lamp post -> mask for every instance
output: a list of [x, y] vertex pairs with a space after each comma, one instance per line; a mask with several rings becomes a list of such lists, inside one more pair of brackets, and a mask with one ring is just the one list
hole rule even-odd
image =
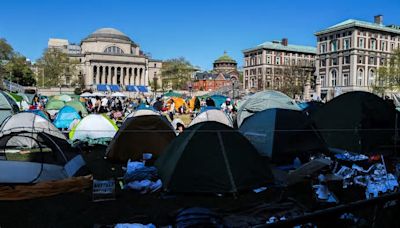
[[235, 99], [235, 85], [236, 79], [234, 78], [231, 79], [232, 83], [232, 99]]
[[155, 75], [153, 79], [154, 83], [153, 81], [154, 85], [154, 97], [156, 97], [157, 93], [156, 95], [157, 91], [157, 85], [158, 77]]

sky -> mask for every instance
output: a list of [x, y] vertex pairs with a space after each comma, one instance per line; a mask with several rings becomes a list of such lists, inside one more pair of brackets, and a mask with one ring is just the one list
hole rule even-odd
[[151, 53], [152, 58], [164, 60], [172, 58], [184, 57], [194, 65], [204, 70], [212, 70], [212, 62], [226, 52], [238, 62], [239, 66], [243, 66], [243, 55], [242, 50], [253, 47], [266, 41], [277, 40], [288, 38], [290, 44], [316, 46], [316, 39], [313, 33], [350, 18], [369, 21], [373, 21], [373, 15], [384, 14], [384, 24], [395, 24], [400, 25], [400, 0], [336, 0], [332, 1], [318, 0], [288, 0], [284, 1], [260, 0], [114, 0], [35, 0], [2, 0], [0, 14], [0, 37], [4, 38], [19, 52], [34, 61], [41, 56], [46, 47], [49, 38], [62, 38], [77, 43], [94, 31], [103, 27], [113, 27], [126, 34], [146, 52]]

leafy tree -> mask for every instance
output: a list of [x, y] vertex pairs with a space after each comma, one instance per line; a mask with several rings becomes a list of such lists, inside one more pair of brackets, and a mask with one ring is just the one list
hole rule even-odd
[[14, 51], [11, 45], [7, 43], [6, 39], [2, 38], [0, 38], [0, 60], [10, 60], [14, 54]]
[[196, 69], [191, 65], [189, 61], [188, 61], [182, 57], [180, 58], [170, 59], [163, 62], [162, 68], [161, 71], [162, 83], [163, 87], [169, 87], [173, 89], [187, 89], [187, 85], [188, 83], [191, 79], [192, 73], [196, 71]]
[[9, 72], [5, 76], [6, 79], [24, 86], [30, 86], [35, 85], [36, 82], [34, 74], [29, 65], [28, 65], [25, 57], [19, 54], [14, 54], [10, 61], [5, 65], [6, 72]]
[[72, 78], [74, 82], [75, 81], [80, 81], [78, 76], [76, 75], [77, 71], [77, 62], [69, 58], [67, 54], [58, 49], [46, 49], [43, 54], [43, 55], [37, 62], [39, 68], [38, 85], [42, 85], [48, 87], [61, 86], [65, 84], [65, 79], [67, 76]]
[[380, 67], [378, 70], [378, 74], [375, 82], [372, 86], [374, 92], [379, 94], [383, 94], [387, 91], [399, 91], [400, 89], [400, 48], [397, 48], [392, 54], [388, 61], [385, 65]]
[[283, 69], [283, 73], [282, 84], [278, 89], [289, 96], [293, 98], [297, 95], [303, 95], [303, 88], [307, 81], [311, 81], [312, 72], [311, 68], [298, 66], [288, 66], [284, 68]]

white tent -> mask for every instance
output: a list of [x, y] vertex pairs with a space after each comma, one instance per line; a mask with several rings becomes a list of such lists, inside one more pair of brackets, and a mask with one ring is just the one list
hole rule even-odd
[[89, 92], [85, 92], [81, 94], [80, 97], [84, 97], [85, 98], [94, 96], [93, 95], [93, 94]]
[[14, 115], [5, 120], [1, 127], [1, 133], [10, 132], [19, 132], [23, 130], [33, 133], [43, 132], [56, 137], [67, 140], [61, 131], [56, 128], [51, 122], [44, 118], [40, 116], [33, 113], [27, 112], [23, 112]]
[[118, 130], [118, 128], [113, 121], [108, 118], [107, 116], [99, 114], [90, 114], [84, 118], [71, 130], [69, 134], [69, 138], [73, 141], [82, 141], [93, 142], [97, 140], [101, 140], [103, 141], [112, 139]]
[[101, 97], [107, 96], [103, 93], [99, 92], [95, 92], [91, 95], [94, 97], [98, 96]]
[[112, 94], [111, 97], [126, 97], [126, 95], [125, 95], [120, 92], [116, 92]]
[[209, 121], [213, 121], [221, 123], [226, 125], [230, 127], [233, 127], [233, 124], [231, 118], [226, 114], [222, 111], [217, 109], [211, 109], [200, 113], [199, 115], [195, 117], [189, 125], [189, 127], [198, 123]]
[[126, 119], [131, 117], [135, 117], [149, 115], [160, 115], [160, 114], [150, 109], [140, 109], [138, 110], [137, 110], [129, 114], [126, 118]]

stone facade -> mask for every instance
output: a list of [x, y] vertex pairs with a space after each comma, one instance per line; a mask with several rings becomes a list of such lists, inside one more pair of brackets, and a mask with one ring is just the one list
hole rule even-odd
[[[157, 60], [150, 59], [142, 53], [138, 45], [131, 40], [128, 36], [117, 30], [112, 28], [103, 28], [96, 31], [81, 41], [80, 48], [80, 52], [77, 52], [78, 48], [74, 45], [70, 45], [62, 40], [58, 39], [49, 43], [49, 48], [55, 48], [57, 43], [63, 44], [60, 48], [64, 48], [71, 58], [75, 59], [79, 64], [79, 70], [78, 77], [82, 77], [85, 87], [95, 89], [97, 85], [101, 84], [116, 85], [123, 87], [129, 85], [136, 85], [149, 86], [149, 82], [153, 79], [154, 75], [161, 75], [161, 70], [162, 62]], [[66, 85], [70, 85], [73, 80], [67, 77], [64, 82]]]
[[243, 81], [244, 89], [258, 91], [268, 89], [272, 89], [279, 90], [285, 82], [284, 75], [288, 69], [300, 69], [311, 77], [315, 69], [315, 62], [316, 48], [308, 46], [290, 45], [287, 39], [282, 39], [282, 41], [265, 42], [253, 48], [243, 50], [244, 58], [244, 66], [243, 70], [244, 72]]
[[350, 19], [316, 33], [317, 41], [317, 47], [316, 69], [317, 79], [321, 85], [321, 98], [331, 99], [335, 96], [345, 92], [360, 90], [363, 91], [372, 91], [372, 86], [375, 82], [379, 67], [385, 64], [393, 50], [400, 47], [400, 31], [399, 26], [387, 26], [383, 25], [383, 17], [379, 15], [374, 18], [374, 23]]

